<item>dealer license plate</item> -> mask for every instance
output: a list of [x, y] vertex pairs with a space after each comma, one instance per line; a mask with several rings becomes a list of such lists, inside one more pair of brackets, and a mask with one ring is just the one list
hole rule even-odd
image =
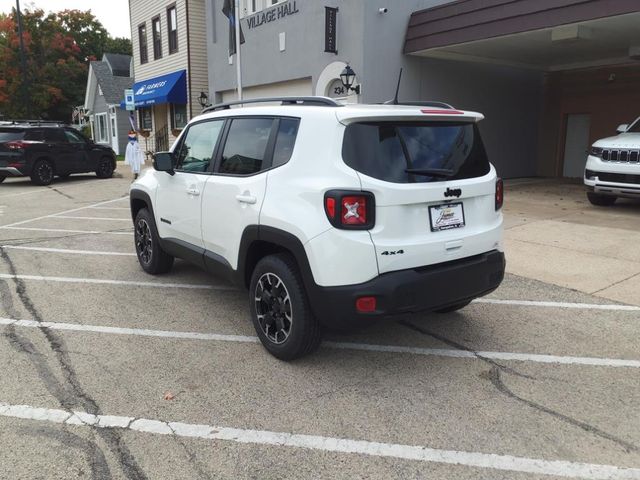
[[461, 203], [449, 203], [451, 204], [446, 204], [431, 206], [429, 208], [429, 212], [431, 231], [434, 232], [458, 228], [465, 227], [465, 222], [463, 204]]

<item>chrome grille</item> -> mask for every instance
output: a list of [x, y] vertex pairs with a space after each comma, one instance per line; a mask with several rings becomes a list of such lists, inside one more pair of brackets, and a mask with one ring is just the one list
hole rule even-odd
[[607, 149], [603, 149], [602, 154], [602, 160], [607, 161], [625, 163], [638, 163], [640, 160], [640, 150]]

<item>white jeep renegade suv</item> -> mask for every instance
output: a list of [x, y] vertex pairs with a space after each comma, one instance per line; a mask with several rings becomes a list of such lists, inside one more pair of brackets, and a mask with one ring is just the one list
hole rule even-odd
[[585, 169], [584, 182], [588, 189], [587, 194], [589, 200], [592, 204], [600, 206], [608, 206], [614, 204], [617, 197], [640, 198], [640, 117], [631, 126], [625, 125], [620, 125], [617, 130], [619, 135], [599, 140], [593, 144], [589, 152]]
[[130, 202], [135, 229], [135, 246], [141, 267], [150, 274], [168, 273], [176, 256], [189, 261], [248, 289], [252, 320], [262, 344], [276, 357], [289, 360], [310, 353], [319, 345], [323, 326], [340, 329], [407, 312], [426, 311], [450, 312], [462, 308], [475, 298], [493, 291], [503, 280], [505, 265], [502, 241], [503, 185], [486, 155], [477, 125], [483, 115], [453, 109], [446, 104], [426, 103], [411, 106], [389, 105], [343, 105], [324, 97], [284, 98], [245, 101], [242, 108], [229, 108], [235, 103], [215, 106], [190, 122], [169, 152], [156, 154], [153, 168], [131, 185]]

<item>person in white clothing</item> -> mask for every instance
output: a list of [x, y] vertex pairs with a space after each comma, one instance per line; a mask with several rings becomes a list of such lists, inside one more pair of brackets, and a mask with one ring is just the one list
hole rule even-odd
[[138, 143], [136, 132], [132, 130], [128, 135], [128, 142], [125, 154], [125, 165], [129, 165], [134, 176], [134, 180], [138, 178], [142, 166], [145, 162], [144, 155]]

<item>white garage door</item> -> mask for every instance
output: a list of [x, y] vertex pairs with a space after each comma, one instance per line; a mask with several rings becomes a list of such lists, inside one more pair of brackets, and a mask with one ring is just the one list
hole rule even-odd
[[[310, 78], [288, 81], [243, 88], [243, 98], [246, 99], [265, 97], [300, 96], [308, 96], [312, 95], [312, 82]], [[237, 100], [237, 92], [233, 90], [222, 92], [222, 101], [226, 102]]]

